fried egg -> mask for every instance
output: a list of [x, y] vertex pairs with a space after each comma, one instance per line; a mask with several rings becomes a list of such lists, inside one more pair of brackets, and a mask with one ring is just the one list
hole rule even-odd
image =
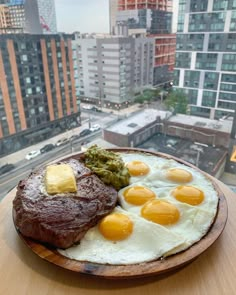
[[147, 186], [163, 187], [167, 186], [186, 185], [197, 185], [202, 184], [203, 186], [207, 186], [211, 183], [202, 173], [190, 167], [173, 160], [167, 160], [161, 163], [158, 167], [151, 175], [147, 175], [144, 180]]
[[219, 198], [213, 186], [208, 178], [198, 170], [173, 160], [152, 155], [147, 153], [133, 152], [129, 153], [119, 153], [130, 173], [130, 185], [121, 189], [118, 193], [119, 204], [121, 208], [117, 206], [114, 211], [105, 217], [95, 226], [88, 231], [78, 245], [65, 250], [57, 250], [64, 256], [81, 261], [87, 261], [104, 264], [123, 265], [146, 262], [171, 255], [187, 249], [202, 238], [208, 231], [215, 218]]
[[125, 188], [121, 189], [118, 193], [119, 202], [122, 208], [135, 214], [151, 222], [161, 225], [175, 233], [181, 235], [183, 240], [183, 243], [175, 249], [173, 249], [165, 254], [165, 256], [184, 250], [201, 239], [205, 235], [213, 221], [217, 210], [218, 200], [217, 194], [213, 187], [209, 185], [205, 188], [201, 187], [188, 186], [164, 187], [160, 188], [152, 187], [148, 187], [142, 183], [135, 183]]
[[157, 187], [174, 186], [182, 184], [196, 185], [201, 183], [208, 186], [209, 182], [205, 176], [200, 172], [193, 168], [183, 164], [177, 162], [177, 161], [143, 153], [119, 153], [125, 163], [129, 171], [131, 176], [130, 180], [130, 184], [138, 182], [145, 182], [146, 186], [150, 187], [153, 186]]
[[149, 154], [141, 153], [119, 153], [119, 154], [122, 158], [125, 164], [129, 171], [131, 177], [130, 178], [130, 183], [134, 183], [140, 181], [141, 181], [147, 177], [148, 175], [152, 175], [158, 167], [160, 165], [161, 165], [163, 159]]
[[135, 206], [142, 206], [148, 201], [156, 199], [168, 200], [188, 204], [189, 206], [193, 206], [197, 208], [203, 209], [214, 214], [216, 213], [219, 199], [217, 194], [214, 188], [210, 183], [206, 186], [199, 186], [181, 185], [174, 187], [164, 187], [160, 188], [152, 187], [148, 187], [142, 183], [135, 183], [131, 185], [122, 189], [118, 193], [119, 203], [123, 209], [136, 212]]
[[136, 215], [116, 207], [114, 211], [105, 217], [94, 227], [88, 230], [83, 239], [81, 240], [79, 245], [63, 250], [57, 250], [64, 256], [81, 261], [88, 261], [96, 263], [119, 265], [134, 264], [154, 260], [179, 247], [183, 244], [182, 236], [174, 233], [164, 227], [144, 219]]
[[[164, 227], [172, 232], [181, 236], [183, 243], [174, 250], [168, 251], [165, 254], [165, 256], [181, 251], [187, 248], [193, 244], [198, 241], [205, 235], [213, 221], [214, 220], [215, 212], [202, 209], [183, 203], [178, 202], [167, 198], [161, 199], [156, 198], [146, 202], [141, 206], [137, 206], [133, 205], [125, 209], [153, 223], [158, 224]], [[122, 206], [125, 203], [121, 202]]]

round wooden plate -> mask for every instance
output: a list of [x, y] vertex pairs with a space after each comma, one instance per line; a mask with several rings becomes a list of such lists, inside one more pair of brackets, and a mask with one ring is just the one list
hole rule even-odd
[[[186, 162], [169, 155], [161, 153], [148, 151], [140, 149], [116, 148], [118, 149], [107, 149], [116, 152], [137, 152], [145, 153], [168, 159], [173, 159], [179, 162], [203, 173], [212, 183], [219, 196], [218, 210], [214, 222], [206, 235], [198, 242], [186, 250], [166, 258], [144, 263], [131, 265], [106, 265], [79, 261], [67, 258], [58, 253], [56, 249], [35, 241], [29, 238], [25, 237], [17, 230], [18, 234], [31, 250], [40, 257], [52, 263], [61, 267], [75, 272], [93, 275], [113, 279], [134, 278], [155, 275], [163, 274], [167, 272], [174, 271], [195, 259], [212, 245], [220, 235], [224, 229], [227, 219], [227, 204], [224, 195], [217, 185], [216, 181], [211, 177], [194, 166]], [[79, 153], [59, 160], [65, 160], [71, 158], [71, 157], [79, 159], [83, 153]], [[13, 222], [14, 220], [14, 211], [13, 213]]]

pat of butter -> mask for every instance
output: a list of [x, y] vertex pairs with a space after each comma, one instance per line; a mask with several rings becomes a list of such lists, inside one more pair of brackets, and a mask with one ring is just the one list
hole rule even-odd
[[46, 167], [45, 182], [46, 190], [48, 194], [67, 193], [72, 192], [76, 192], [77, 190], [75, 176], [73, 171], [71, 167], [67, 164], [61, 164], [57, 165], [50, 165]]

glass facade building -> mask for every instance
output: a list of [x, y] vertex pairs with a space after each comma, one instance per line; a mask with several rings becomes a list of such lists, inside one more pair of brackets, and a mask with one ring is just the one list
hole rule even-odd
[[188, 96], [189, 100], [191, 114], [206, 117], [218, 119], [233, 112], [236, 107], [236, 0], [214, 0], [210, 1], [204, 0], [200, 1], [194, 0], [179, 0], [179, 8], [176, 43], [176, 57], [174, 87], [183, 89]]

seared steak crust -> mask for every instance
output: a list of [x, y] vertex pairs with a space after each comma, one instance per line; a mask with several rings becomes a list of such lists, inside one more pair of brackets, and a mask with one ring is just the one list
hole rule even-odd
[[80, 162], [74, 159], [62, 162], [69, 164], [75, 172], [78, 191], [75, 193], [47, 195], [44, 185], [45, 167], [31, 173], [29, 177], [18, 184], [16, 196], [13, 202], [13, 213], [16, 226], [23, 235], [59, 248], [67, 248], [80, 241], [89, 228], [93, 227], [97, 223], [99, 219], [112, 211], [116, 204], [117, 200], [117, 191], [112, 187], [105, 185], [102, 181]]

